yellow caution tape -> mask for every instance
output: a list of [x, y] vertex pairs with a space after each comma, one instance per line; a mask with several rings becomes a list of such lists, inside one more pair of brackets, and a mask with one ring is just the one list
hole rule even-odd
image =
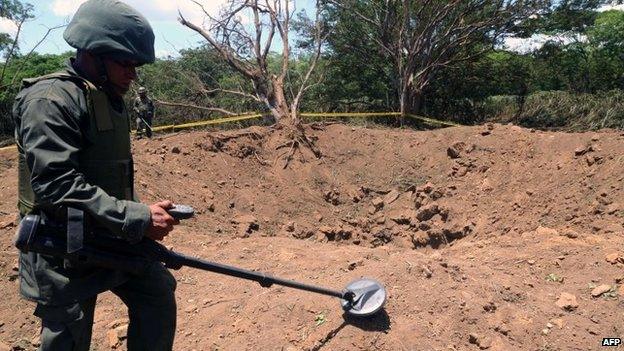
[[[397, 117], [402, 114], [399, 112], [364, 112], [360, 113], [301, 113], [301, 117], [374, 117], [379, 116], [381, 117], [386, 116]], [[410, 114], [408, 114], [405, 116], [415, 119], [423, 121], [428, 123], [435, 124], [450, 126], [462, 126], [456, 123], [444, 121], [437, 120], [421, 116]]]
[[350, 113], [346, 112], [344, 113], [301, 113], [300, 115], [303, 117], [360, 117], [381, 116], [400, 116], [400, 113], [396, 112], [370, 112]]
[[[259, 118], [264, 114], [254, 113], [211, 120], [194, 122], [176, 125], [169, 125], [154, 127], [153, 126], [152, 131], [172, 131], [209, 125], [219, 124]], [[397, 117], [402, 114], [398, 112], [356, 112], [352, 113], [347, 112], [343, 113], [301, 113], [301, 117]], [[450, 126], [462, 126], [459, 124], [446, 121], [442, 121], [420, 116], [410, 114], [406, 114], [407, 117], [423, 121], [427, 123]], [[14, 145], [0, 148], [0, 150], [14, 148]], [[132, 134], [137, 133], [133, 129]]]
[[251, 119], [258, 118], [262, 117], [262, 114], [248, 114], [246, 115], [241, 115], [212, 120], [195, 122], [177, 125], [170, 125], [155, 127], [152, 128], [152, 131], [175, 130], [198, 127], [202, 126], [232, 122]]
[[410, 114], [407, 114], [408, 117], [416, 119], [430, 123], [435, 124], [437, 124], [449, 126], [461, 126], [461, 124], [456, 123], [452, 122], [444, 121], [437, 120], [421, 116], [414, 115]]

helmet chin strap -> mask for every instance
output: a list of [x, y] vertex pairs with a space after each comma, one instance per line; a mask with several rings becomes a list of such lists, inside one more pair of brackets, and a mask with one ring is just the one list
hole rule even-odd
[[98, 79], [99, 77], [100, 82], [99, 82], [101, 86], [107, 86], [109, 81], [108, 77], [108, 73], [105, 65], [101, 57], [100, 56], [96, 56], [94, 55], [95, 62], [95, 66], [97, 71]]
[[108, 71], [101, 56], [94, 56], [95, 60], [95, 66], [97, 73], [100, 87], [109, 93], [114, 93], [115, 89], [111, 82], [109, 78]]

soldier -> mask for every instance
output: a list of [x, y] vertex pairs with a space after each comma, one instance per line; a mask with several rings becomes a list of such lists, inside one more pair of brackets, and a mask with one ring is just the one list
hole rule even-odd
[[[53, 74], [23, 81], [23, 89], [16, 98], [13, 110], [19, 156], [19, 214], [37, 213], [67, 225], [68, 237], [75, 231], [105, 232], [125, 239], [131, 244], [145, 237], [161, 241], [179, 222], [166, 213], [173, 203], [165, 200], [148, 206], [137, 201], [133, 184], [133, 166], [129, 135], [130, 121], [122, 98], [136, 77], [135, 67], [154, 62], [154, 34], [147, 20], [134, 9], [117, 0], [89, 0], [80, 6], [64, 33], [64, 39], [77, 50], [76, 57], [69, 60], [65, 69]], [[99, 293], [110, 290], [127, 305], [129, 314], [127, 350], [171, 350], [176, 326], [175, 278], [161, 263], [154, 262], [144, 274], [138, 275], [68, 261], [58, 258], [30, 252], [19, 256], [20, 293], [26, 298], [37, 303], [34, 313], [42, 321], [40, 350], [89, 350], [96, 298]]]
[[147, 89], [141, 86], [138, 90], [138, 95], [135, 99], [133, 105], [133, 109], [136, 116], [137, 134], [140, 138], [143, 133], [150, 139], [152, 135], [152, 124], [154, 113], [154, 105], [151, 99], [147, 95]]

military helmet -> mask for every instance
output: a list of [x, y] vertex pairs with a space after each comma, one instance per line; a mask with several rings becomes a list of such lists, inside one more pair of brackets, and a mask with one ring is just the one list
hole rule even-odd
[[144, 87], [139, 87], [138, 89], [138, 93], [140, 94], [144, 94], [147, 93], [147, 89]]
[[136, 61], [140, 64], [152, 63], [155, 61], [154, 44], [155, 37], [149, 22], [137, 10], [118, 0], [88, 0], [79, 7], [63, 34], [64, 38], [69, 45], [79, 50], [84, 50], [99, 56], [106, 56], [118, 60], [131, 60]]

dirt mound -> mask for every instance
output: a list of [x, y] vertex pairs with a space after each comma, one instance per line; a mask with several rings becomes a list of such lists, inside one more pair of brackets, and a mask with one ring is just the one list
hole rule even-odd
[[[186, 222], [166, 241], [177, 250], [212, 260], [272, 273], [278, 276], [339, 289], [363, 275], [383, 281], [390, 296], [385, 312], [370, 320], [344, 320], [336, 299], [277, 287], [264, 289], [253, 283], [185, 268], [177, 272], [179, 315], [175, 350], [249, 349], [326, 350], [381, 349], [473, 350], [543, 350], [600, 349], [602, 337], [622, 337], [624, 324], [618, 309], [622, 307], [624, 272], [623, 218], [624, 136], [616, 131], [573, 134], [545, 132], [504, 125], [451, 128], [424, 132], [320, 124], [307, 126], [307, 132], [322, 152], [322, 157], [284, 145], [282, 131], [257, 126], [240, 131], [179, 133], [135, 142], [137, 190], [145, 203], [165, 198], [194, 206], [199, 214]], [[2, 291], [7, 292], [0, 306], [0, 346], [33, 348], [38, 330], [31, 305], [17, 298], [15, 252], [10, 245], [15, 225], [16, 180], [15, 151], [3, 151], [0, 215]], [[124, 348], [124, 311], [114, 296], [104, 293], [97, 310], [93, 344], [96, 349]], [[285, 169], [285, 157], [293, 157]]]

